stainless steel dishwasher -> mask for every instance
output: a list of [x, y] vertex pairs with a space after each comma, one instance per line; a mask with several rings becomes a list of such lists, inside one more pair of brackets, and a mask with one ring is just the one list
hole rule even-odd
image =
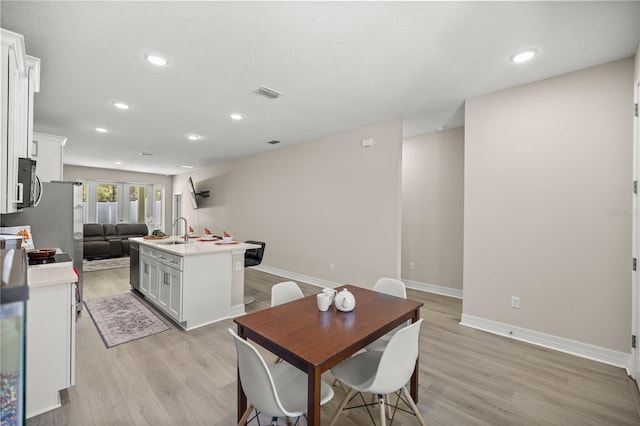
[[135, 291], [140, 291], [140, 284], [139, 261], [139, 242], [130, 241], [130, 282], [131, 288], [137, 290]]

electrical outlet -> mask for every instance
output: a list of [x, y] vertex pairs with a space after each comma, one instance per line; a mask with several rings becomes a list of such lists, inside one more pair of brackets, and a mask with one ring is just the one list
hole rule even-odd
[[332, 271], [336, 270], [335, 269], [335, 265], [334, 263], [330, 263], [329, 265], [329, 269]]
[[373, 138], [366, 138], [368, 139], [363, 139], [361, 142], [361, 146], [364, 148], [368, 147], [372, 147], [374, 143], [373, 140]]
[[415, 270], [415, 264], [414, 262], [410, 262], [409, 265], [409, 270]]
[[515, 309], [520, 309], [520, 297], [516, 296], [512, 296], [511, 299], [511, 307]]

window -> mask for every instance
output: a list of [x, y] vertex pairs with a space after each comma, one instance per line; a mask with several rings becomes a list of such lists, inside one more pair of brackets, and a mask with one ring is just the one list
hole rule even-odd
[[147, 210], [148, 186], [137, 186], [131, 185], [129, 188], [129, 223], [147, 223]]
[[113, 183], [98, 183], [96, 186], [96, 197], [97, 223], [103, 223], [114, 224], [118, 223], [118, 208], [119, 206], [118, 201], [120, 192], [118, 187], [122, 185], [120, 185]]
[[83, 223], [107, 223], [111, 224], [122, 223], [145, 223], [149, 226], [152, 220], [154, 226], [149, 228], [163, 229], [164, 211], [164, 185], [159, 185], [139, 183], [119, 182], [90, 181], [83, 183]]

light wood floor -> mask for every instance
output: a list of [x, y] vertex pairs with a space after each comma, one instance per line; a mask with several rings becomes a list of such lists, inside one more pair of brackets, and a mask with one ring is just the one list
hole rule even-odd
[[[624, 370], [460, 326], [461, 300], [410, 290], [409, 298], [424, 301], [421, 317], [425, 319], [421, 335], [420, 399], [418, 405], [429, 425], [639, 425], [640, 420], [634, 404], [631, 385]], [[185, 333], [174, 326], [168, 331], [136, 341], [106, 349], [89, 315], [84, 309], [77, 323], [76, 385], [63, 395], [63, 407], [28, 420], [27, 425], [233, 425], [236, 418], [236, 357], [234, 345], [226, 329], [235, 325], [230, 319]], [[84, 296], [89, 299], [128, 291], [128, 268], [84, 273]], [[285, 279], [248, 269], [246, 273], [247, 295], [256, 297], [256, 302], [246, 307], [249, 312], [269, 307], [271, 285]], [[340, 425], [366, 425], [372, 423], [364, 409], [356, 409], [341, 416]], [[327, 422], [345, 392], [337, 385], [335, 398], [322, 408], [322, 419]], [[398, 413], [393, 425], [416, 425], [415, 417]], [[318, 292], [317, 287], [301, 284], [306, 295]]]

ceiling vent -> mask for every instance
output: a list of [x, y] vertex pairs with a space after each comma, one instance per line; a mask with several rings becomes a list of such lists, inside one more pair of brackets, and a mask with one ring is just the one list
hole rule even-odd
[[261, 86], [261, 87], [253, 92], [259, 95], [271, 99], [276, 99], [282, 96], [282, 93], [272, 89], [265, 86]]
[[269, 144], [276, 145], [274, 144], [278, 144], [281, 142], [277, 140], [273, 140], [266, 142]]
[[140, 152], [139, 155], [144, 157], [145, 156], [152, 156], [155, 154], [148, 152]]

